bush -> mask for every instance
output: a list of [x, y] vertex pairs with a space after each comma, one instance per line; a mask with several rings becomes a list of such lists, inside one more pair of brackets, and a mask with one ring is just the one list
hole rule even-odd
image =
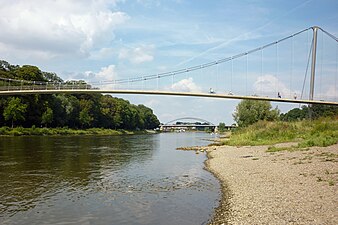
[[246, 145], [262, 145], [280, 143], [285, 142], [298, 141], [299, 143], [298, 147], [327, 146], [334, 144], [338, 142], [338, 119], [326, 118], [323, 118], [313, 121], [304, 120], [306, 121], [288, 122], [274, 122], [260, 121], [247, 127], [236, 130], [238, 131], [233, 132], [229, 140], [222, 141], [224, 144], [237, 146]]

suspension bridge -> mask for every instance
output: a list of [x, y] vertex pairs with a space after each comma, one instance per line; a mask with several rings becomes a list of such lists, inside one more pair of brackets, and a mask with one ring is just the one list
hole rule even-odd
[[319, 27], [315, 26], [303, 30], [267, 44], [244, 52], [213, 61], [176, 70], [113, 80], [92, 81], [68, 81], [64, 82], [19, 80], [0, 77], [0, 95], [48, 94], [67, 93], [73, 94], [78, 93], [96, 93], [119, 94], [148, 95], [189, 96], [199, 97], [233, 99], [245, 99], [307, 104], [317, 104], [338, 105], [338, 39], [334, 35]]

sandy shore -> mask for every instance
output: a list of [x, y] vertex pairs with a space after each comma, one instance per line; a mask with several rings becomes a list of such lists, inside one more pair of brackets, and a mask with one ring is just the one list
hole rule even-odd
[[[222, 184], [223, 192], [223, 197], [220, 205], [216, 212], [211, 224], [338, 224], [338, 144], [328, 147], [314, 147], [304, 151], [296, 151], [292, 152], [286, 151], [271, 153], [266, 152], [268, 146], [244, 147], [232, 147], [228, 146], [212, 147], [208, 148], [208, 159], [206, 163], [206, 167], [219, 178]], [[291, 145], [292, 143], [281, 144], [284, 145]]]

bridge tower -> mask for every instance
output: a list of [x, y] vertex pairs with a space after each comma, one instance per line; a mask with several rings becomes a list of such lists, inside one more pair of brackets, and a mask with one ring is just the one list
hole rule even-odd
[[315, 75], [316, 60], [317, 46], [317, 32], [319, 28], [318, 26], [314, 26], [312, 27], [313, 31], [313, 36], [312, 51], [312, 55], [311, 72], [310, 86], [310, 90], [309, 99], [312, 100], [313, 100], [314, 95], [314, 91]]
[[[313, 33], [312, 50], [312, 57], [311, 70], [310, 87], [309, 100], [313, 100], [314, 94], [315, 72], [316, 74], [316, 63], [317, 45], [317, 32], [319, 28], [318, 26], [314, 26], [312, 27]], [[309, 111], [309, 116], [311, 120], [312, 118], [312, 110], [311, 108], [312, 104], [310, 104]]]

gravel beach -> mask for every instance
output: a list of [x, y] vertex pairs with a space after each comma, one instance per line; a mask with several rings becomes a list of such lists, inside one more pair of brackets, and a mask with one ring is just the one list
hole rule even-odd
[[[338, 144], [327, 147], [313, 147], [306, 150], [288, 151], [281, 151], [272, 153], [266, 152], [269, 146], [239, 147], [226, 146], [208, 147], [208, 159], [206, 163], [207, 169], [216, 175], [222, 183], [223, 196], [220, 205], [215, 211], [215, 215], [210, 224], [338, 224]], [[290, 146], [295, 143], [284, 143], [276, 146]]]

